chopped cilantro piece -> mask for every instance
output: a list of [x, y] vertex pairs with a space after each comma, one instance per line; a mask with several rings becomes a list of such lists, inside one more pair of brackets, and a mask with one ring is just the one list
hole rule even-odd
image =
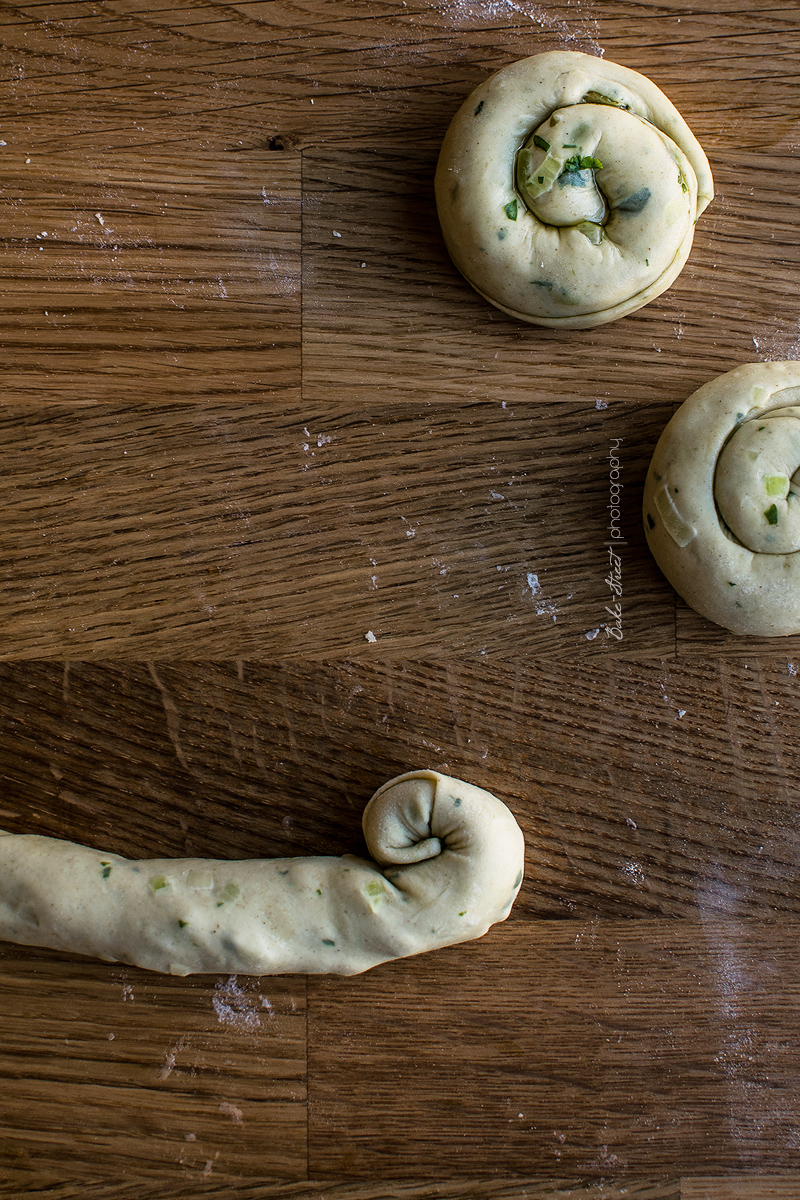
[[577, 154], [567, 159], [564, 165], [564, 172], [575, 172], [586, 169], [598, 170], [602, 169], [602, 162], [591, 156], [581, 156]]

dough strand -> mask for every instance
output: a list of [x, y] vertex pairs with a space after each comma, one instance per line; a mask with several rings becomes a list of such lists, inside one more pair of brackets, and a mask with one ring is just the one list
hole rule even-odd
[[354, 975], [385, 961], [476, 938], [508, 916], [523, 877], [524, 845], [521, 831], [508, 808], [487, 791], [433, 771], [420, 770], [401, 775], [378, 790], [363, 812], [364, 835], [375, 862], [353, 856], [259, 859], [236, 862], [199, 859], [157, 859], [137, 861], [46, 836], [3, 833], [0, 837], [0, 938], [17, 943], [63, 950], [177, 975], [196, 973], [282, 974], [296, 972]]

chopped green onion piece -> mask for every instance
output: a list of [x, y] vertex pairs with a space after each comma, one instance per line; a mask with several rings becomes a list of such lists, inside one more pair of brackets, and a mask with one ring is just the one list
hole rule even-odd
[[518, 213], [518, 200], [515, 198], [504, 206], [504, 211], [508, 219], [516, 222]]
[[596, 91], [590, 91], [585, 94], [580, 103], [584, 103], [603, 104], [626, 109], [630, 107], [623, 103]]
[[768, 509], [764, 511], [764, 517], [770, 525], [778, 525], [778, 511], [776, 505], [773, 503]]
[[159, 876], [154, 876], [149, 879], [149, 887], [155, 892], [163, 889], [169, 886], [168, 882], [163, 875]]
[[581, 233], [594, 245], [600, 245], [604, 239], [604, 231], [601, 225], [585, 220], [577, 224], [574, 228]]
[[697, 529], [682, 517], [669, 493], [666, 485], [662, 484], [654, 494], [655, 505], [667, 531], [678, 546], [682, 549], [697, 536]]
[[182, 919], [178, 919], [178, 924], [180, 928], [185, 928], [189, 923], [189, 922]]
[[474, 111], [474, 115], [476, 116], [482, 111], [485, 102], [482, 99], [477, 106]]
[[533, 167], [534, 152], [524, 146], [517, 155], [516, 174], [517, 186], [527, 201], [534, 201], [540, 196], [549, 191], [563, 170], [563, 160], [560, 155], [549, 152], [544, 160]]
[[101, 872], [101, 878], [107, 879], [110, 875], [112, 869], [111, 865], [105, 864]]
[[788, 489], [788, 478], [784, 475], [773, 475], [765, 478], [765, 488], [767, 496], [785, 496]]
[[238, 886], [232, 882], [229, 882], [225, 887], [220, 894], [220, 898], [215, 906], [220, 907], [227, 901], [235, 900], [240, 895], [240, 890]]
[[550, 150], [550, 143], [538, 134], [533, 134], [533, 141], [534, 145], [546, 152]]

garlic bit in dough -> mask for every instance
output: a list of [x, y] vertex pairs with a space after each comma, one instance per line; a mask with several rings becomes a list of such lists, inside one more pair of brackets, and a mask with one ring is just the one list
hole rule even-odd
[[800, 632], [800, 362], [789, 361], [746, 364], [713, 379], [689, 397], [667, 425], [654, 452], [645, 484], [643, 510], [645, 532], [655, 560], [676, 591], [698, 612], [735, 633], [775, 637]]
[[509, 65], [475, 89], [453, 120], [442, 145], [436, 175], [437, 206], [446, 246], [457, 268], [481, 295], [506, 313], [528, 322], [551, 327], [589, 328], [632, 313], [665, 291], [680, 273], [691, 249], [695, 222], [713, 197], [713, 182], [706, 156], [680, 114], [654, 83], [632, 70], [583, 53], [561, 51], [539, 54]]
[[477, 938], [508, 915], [523, 878], [524, 844], [520, 829], [508, 808], [487, 791], [433, 771], [419, 770], [392, 779], [373, 796], [363, 815], [363, 828], [372, 861], [352, 856], [232, 861], [160, 859], [136, 861], [49, 837], [0, 833], [0, 938], [17, 943], [63, 950], [177, 975], [224, 972], [254, 974], [313, 973], [358, 974], [382, 962]]

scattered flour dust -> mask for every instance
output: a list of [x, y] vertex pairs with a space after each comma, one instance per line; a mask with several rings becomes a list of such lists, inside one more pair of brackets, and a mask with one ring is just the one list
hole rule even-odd
[[627, 860], [620, 869], [621, 874], [637, 886], [642, 887], [645, 882], [645, 875], [639, 863], [632, 860]]
[[543, 595], [542, 586], [539, 581], [538, 575], [532, 572], [527, 572], [526, 577], [527, 588], [529, 589], [535, 604], [535, 610], [538, 615], [544, 615], [552, 617], [553, 622], [556, 622], [559, 611], [555, 603], [547, 597]]
[[501, 21], [505, 24], [517, 17], [557, 36], [565, 48], [576, 49], [602, 57], [604, 52], [597, 39], [598, 27], [594, 17], [587, 17], [577, 8], [576, 15], [582, 28], [574, 29], [565, 21], [548, 11], [548, 5], [532, 3], [528, 0], [442, 0], [435, 7], [454, 28], [463, 28], [493, 21]]
[[230, 1025], [241, 1031], [251, 1031], [261, 1026], [261, 1020], [256, 1003], [239, 987], [236, 975], [232, 975], [225, 981], [218, 982], [215, 987], [212, 1003], [220, 1023]]
[[794, 330], [776, 334], [766, 337], [757, 337], [753, 334], [752, 341], [762, 361], [795, 361], [800, 360], [800, 322], [798, 322]]
[[234, 1123], [241, 1123], [243, 1119], [243, 1115], [242, 1110], [235, 1105], [229, 1102], [224, 1101], [219, 1104], [219, 1111], [224, 1114], [230, 1117]]

